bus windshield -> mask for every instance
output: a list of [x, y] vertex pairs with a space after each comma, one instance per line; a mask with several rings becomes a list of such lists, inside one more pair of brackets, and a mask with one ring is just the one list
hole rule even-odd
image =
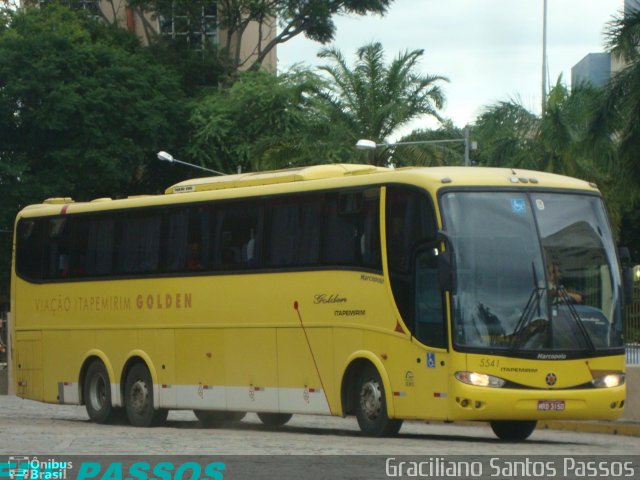
[[447, 192], [442, 198], [443, 223], [451, 242], [455, 279], [452, 295], [453, 309], [453, 339], [455, 348], [469, 351], [503, 350], [503, 354], [559, 358], [564, 356], [622, 349], [622, 318], [620, 308], [620, 279], [614, 245], [601, 198], [596, 196], [564, 193], [504, 192]]

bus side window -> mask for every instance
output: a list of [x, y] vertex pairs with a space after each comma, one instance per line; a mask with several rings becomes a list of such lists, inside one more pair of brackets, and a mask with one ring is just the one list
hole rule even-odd
[[322, 195], [306, 195], [272, 200], [269, 204], [269, 224], [267, 250], [267, 266], [272, 267], [288, 267], [311, 266], [319, 264], [321, 228], [320, 215], [322, 203]]
[[16, 251], [16, 269], [19, 275], [32, 280], [41, 280], [43, 277], [43, 244], [45, 237], [46, 220], [42, 219], [22, 219], [18, 224], [17, 242]]
[[82, 220], [88, 224], [86, 254], [84, 268], [88, 276], [107, 276], [113, 274], [113, 268], [115, 236], [115, 222], [112, 217], [105, 215], [100, 215]]
[[360, 257], [363, 266], [374, 269], [381, 270], [382, 266], [381, 257], [380, 232], [380, 226], [379, 222], [380, 214], [380, 193], [378, 188], [364, 191], [364, 200], [362, 213], [360, 219], [359, 232], [360, 230]]
[[356, 264], [356, 258], [358, 239], [357, 219], [356, 215], [346, 209], [348, 202], [340, 199], [340, 195], [336, 194], [327, 194], [323, 210], [323, 231], [322, 246], [323, 254], [322, 256], [324, 265], [352, 265]]
[[127, 216], [122, 220], [118, 256], [118, 272], [123, 274], [142, 273], [156, 273], [159, 269], [160, 237], [160, 228], [161, 218], [158, 212], [152, 214]]
[[417, 190], [404, 187], [388, 187], [386, 198], [386, 234], [388, 265], [392, 290], [397, 307], [402, 317], [409, 328], [413, 328], [414, 316], [415, 312], [412, 303], [413, 292], [412, 263], [417, 248], [435, 240], [437, 230], [433, 209], [426, 193]]
[[246, 203], [235, 202], [220, 206], [218, 213], [216, 235], [216, 262], [215, 267], [222, 270], [251, 269], [260, 267], [262, 254], [263, 207], [256, 202]]
[[47, 265], [46, 263], [45, 277], [53, 279], [62, 278], [68, 278], [70, 271], [69, 256], [70, 238], [67, 218], [49, 218], [47, 234], [48, 239], [47, 244], [47, 250], [45, 254]]
[[435, 347], [446, 348], [447, 344], [444, 316], [442, 293], [439, 286], [438, 277], [438, 250], [434, 244], [432, 248], [420, 252], [416, 257], [414, 289], [415, 309], [415, 337], [424, 344]]
[[178, 209], [170, 212], [167, 216], [167, 220], [165, 234], [165, 269], [169, 272], [178, 272], [184, 270], [187, 260], [188, 223], [189, 223], [188, 212], [186, 209]]

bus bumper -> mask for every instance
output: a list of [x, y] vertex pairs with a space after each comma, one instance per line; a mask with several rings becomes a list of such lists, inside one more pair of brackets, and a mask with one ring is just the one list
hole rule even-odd
[[469, 386], [461, 383], [454, 390], [451, 405], [451, 420], [609, 420], [615, 420], [623, 413], [626, 389], [625, 385], [609, 388], [544, 390], [532, 389], [511, 389]]

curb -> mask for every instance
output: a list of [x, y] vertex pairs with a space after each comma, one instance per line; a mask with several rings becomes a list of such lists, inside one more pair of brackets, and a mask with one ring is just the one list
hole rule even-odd
[[537, 429], [567, 430], [576, 432], [595, 433], [640, 437], [640, 423], [626, 422], [610, 422], [560, 421], [561, 420], [547, 421], [543, 420], [538, 422]]
[[[592, 433], [626, 436], [640, 437], [640, 422], [628, 421], [609, 422], [605, 421], [588, 421], [538, 420], [536, 430], [561, 430], [577, 432]], [[471, 426], [489, 426], [489, 422], [479, 421], [455, 421], [453, 422], [444, 422], [458, 425]], [[442, 423], [437, 421], [426, 421], [427, 424], [431, 423], [435, 424]]]

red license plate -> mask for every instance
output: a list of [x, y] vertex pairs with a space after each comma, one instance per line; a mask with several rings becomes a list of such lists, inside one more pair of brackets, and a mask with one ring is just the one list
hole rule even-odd
[[565, 400], [539, 400], [537, 404], [537, 410], [542, 411], [561, 411], [565, 410]]

